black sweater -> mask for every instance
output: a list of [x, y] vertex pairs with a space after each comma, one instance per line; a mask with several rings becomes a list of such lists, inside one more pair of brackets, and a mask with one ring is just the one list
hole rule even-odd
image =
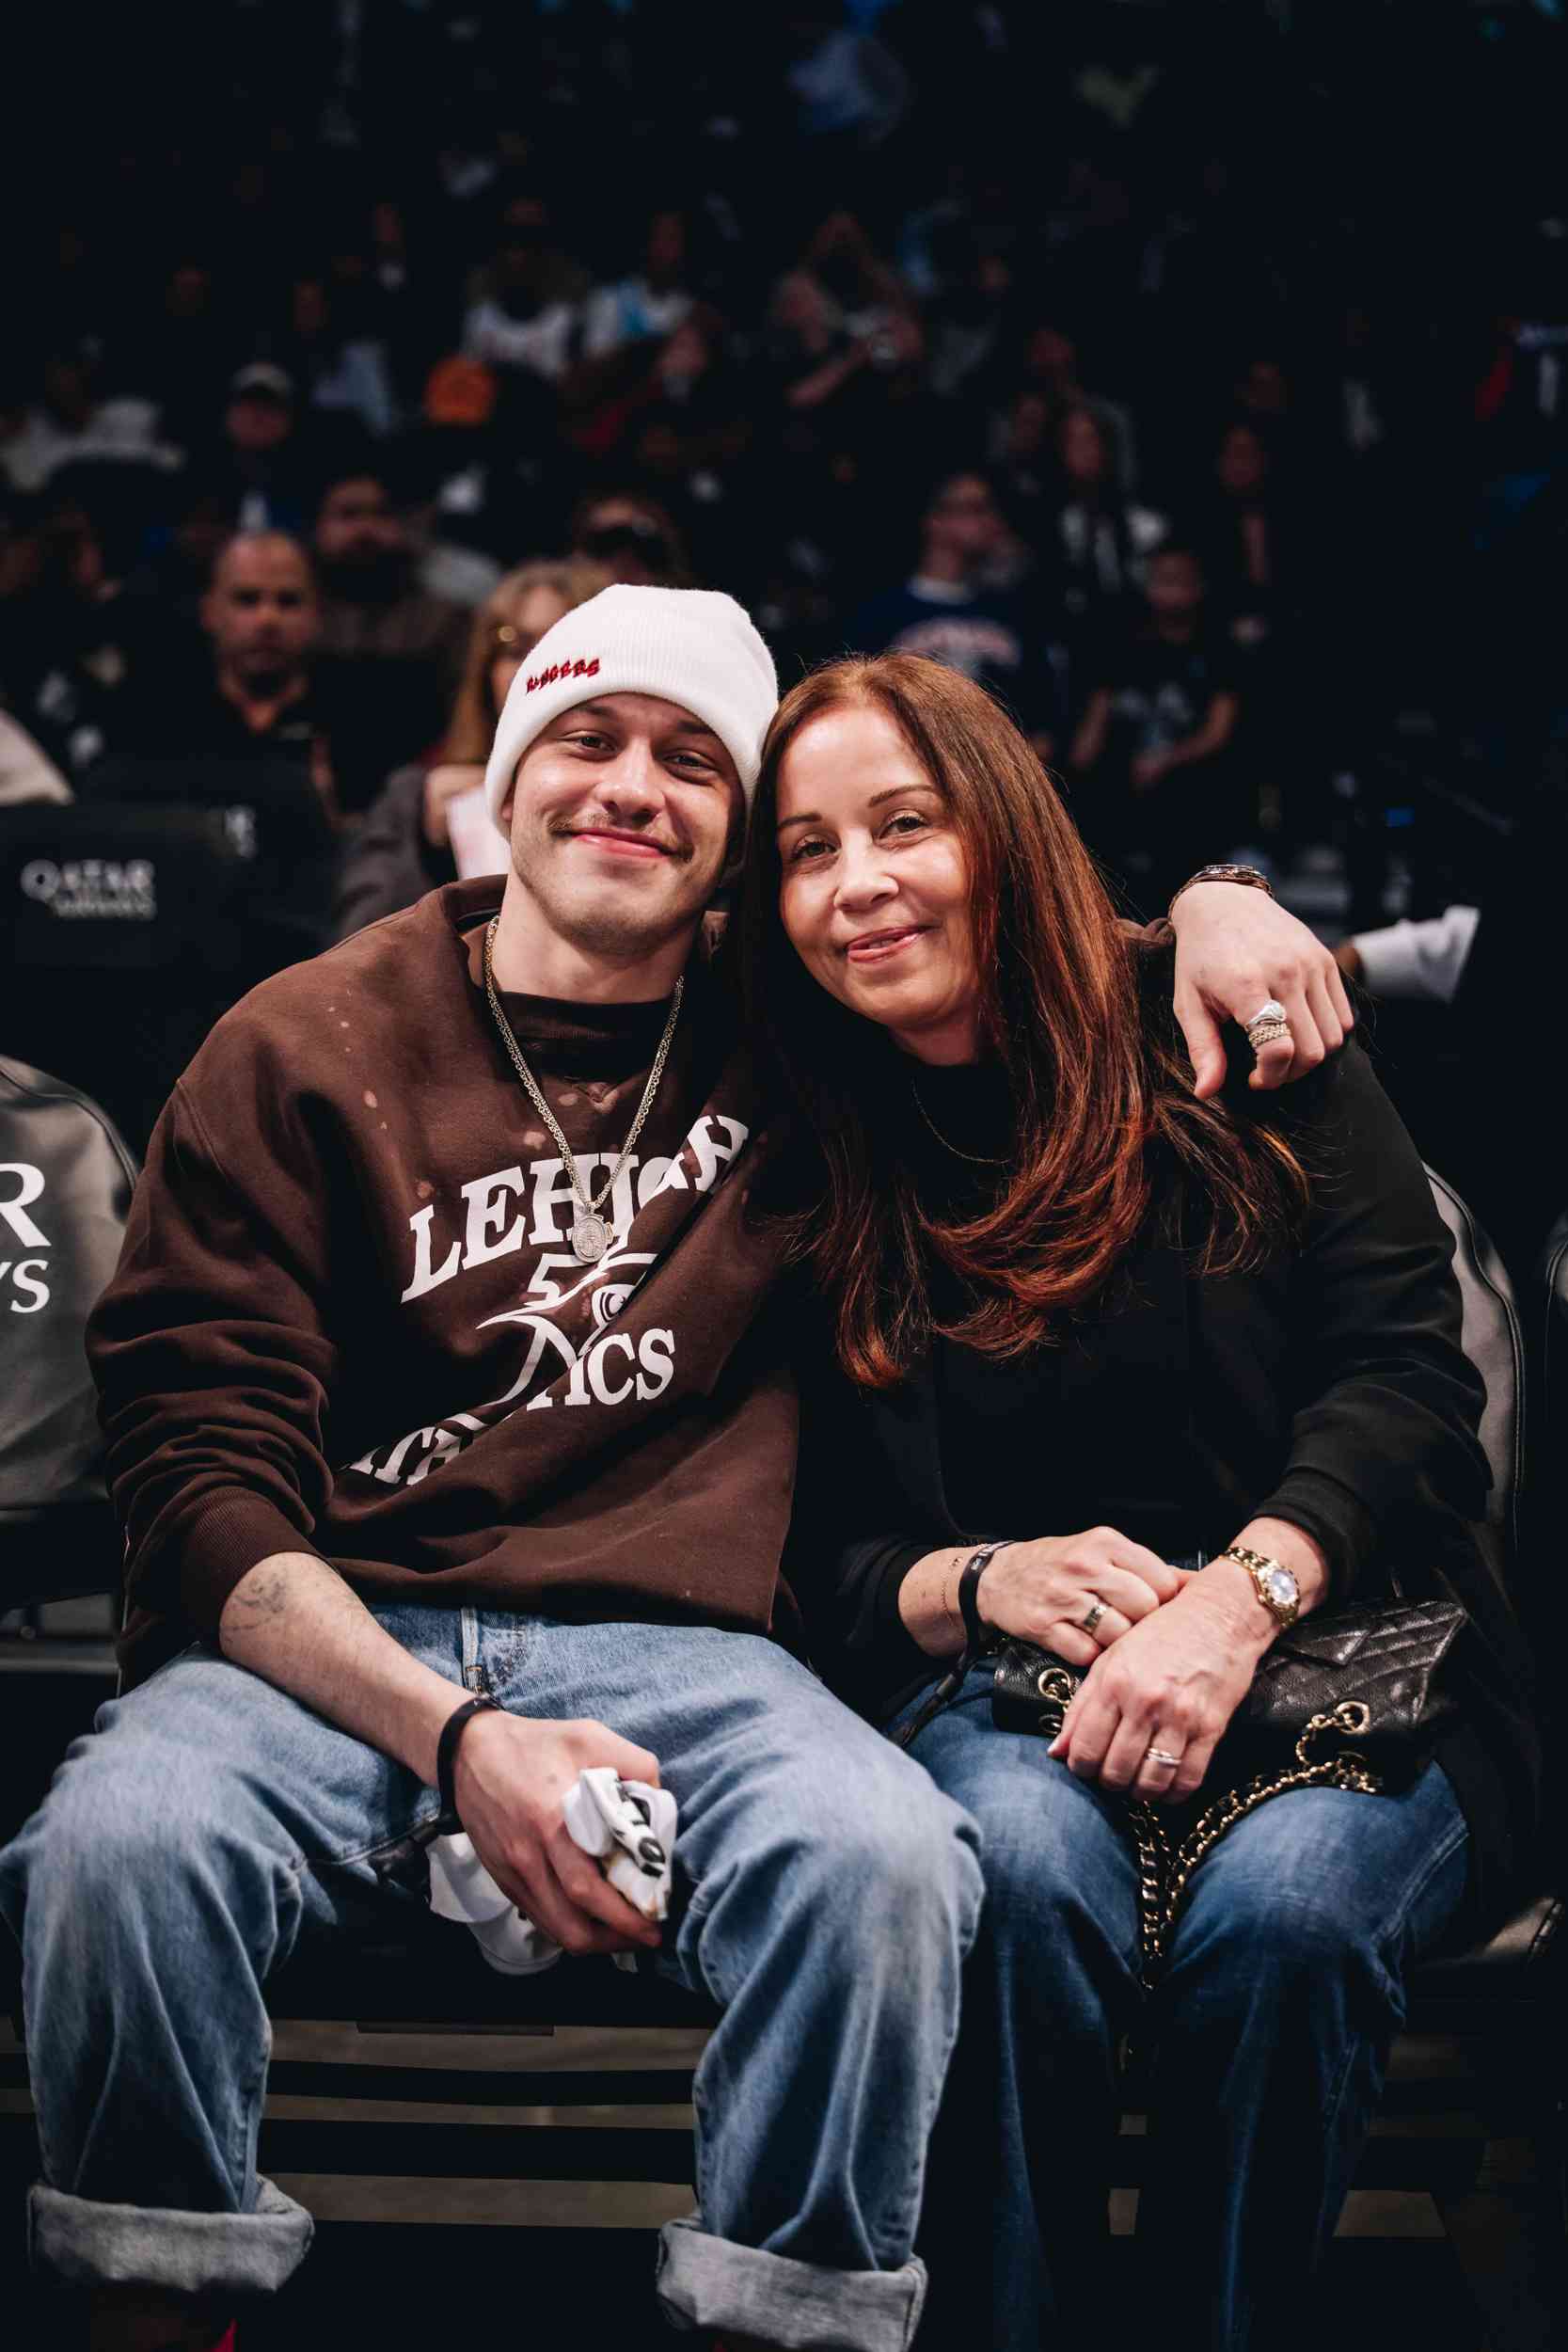
[[[990, 1535], [1061, 1533], [1107, 1522], [1170, 1559], [1219, 1550], [1259, 1513], [1298, 1523], [1323, 1549], [1333, 1581], [1327, 1607], [1403, 1594], [1458, 1598], [1472, 1618], [1462, 1646], [1467, 1724], [1441, 1754], [1470, 1822], [1477, 1902], [1488, 1914], [1501, 1901], [1533, 1835], [1540, 1769], [1524, 1645], [1479, 1534], [1490, 1472], [1477, 1436], [1483, 1385], [1460, 1347], [1461, 1310], [1449, 1243], [1418, 1155], [1356, 1044], [1267, 1112], [1290, 1130], [1314, 1177], [1314, 1204], [1300, 1246], [1253, 1274], [1201, 1279], [1179, 1246], [1180, 1176], [1159, 1170], [1144, 1239], [1102, 1302], [1072, 1321], [1057, 1344], [1006, 1368], [943, 1339], [899, 1390], [861, 1392], [838, 1376], [806, 1381], [805, 1444], [791, 1549], [791, 1577], [812, 1614], [816, 1650], [834, 1683], [862, 1709], [883, 1721], [940, 1669], [905, 1630], [897, 1605], [903, 1576], [927, 1550]], [[909, 1155], [931, 1205], [957, 1206], [996, 1177], [973, 1158], [959, 1162], [934, 1131], [973, 1155], [1005, 1153], [1011, 1121], [998, 1077], [987, 1072], [922, 1070], [897, 1147]], [[1261, 1107], [1243, 1088], [1234, 1099], [1243, 1117]]]

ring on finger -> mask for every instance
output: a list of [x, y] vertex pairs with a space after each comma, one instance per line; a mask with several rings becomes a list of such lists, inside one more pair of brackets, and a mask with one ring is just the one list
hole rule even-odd
[[1151, 1745], [1145, 1751], [1145, 1761], [1163, 1768], [1178, 1769], [1182, 1761], [1180, 1755], [1174, 1755], [1157, 1745]]
[[1092, 1636], [1099, 1623], [1106, 1612], [1106, 1603], [1096, 1597], [1085, 1616], [1078, 1622], [1082, 1630]]
[[1256, 1053], [1292, 1035], [1288, 1019], [1280, 1017], [1265, 1019], [1259, 1018], [1247, 1025], [1245, 1034], [1249, 1044]]

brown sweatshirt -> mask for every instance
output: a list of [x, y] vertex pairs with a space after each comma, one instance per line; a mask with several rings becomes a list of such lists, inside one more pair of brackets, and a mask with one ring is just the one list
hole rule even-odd
[[[686, 1618], [795, 1638], [796, 1613], [778, 1573], [792, 1493], [796, 1435], [794, 1390], [757, 1317], [778, 1264], [778, 1243], [747, 1199], [762, 1149], [758, 1090], [726, 995], [694, 964], [667, 1066], [646, 1124], [607, 1205], [613, 1244], [596, 1267], [579, 1265], [569, 1244], [576, 1202], [559, 1152], [507, 1058], [483, 994], [479, 947], [501, 885], [493, 878], [451, 886], [258, 988], [219, 1023], [173, 1093], [152, 1138], [119, 1269], [88, 1329], [114, 1494], [128, 1536], [127, 1683], [217, 1623], [230, 1592], [260, 1559], [281, 1550], [317, 1551], [360, 1593], [596, 1616]], [[502, 1005], [593, 1192], [624, 1148], [669, 1006], [586, 1007], [511, 995]]]

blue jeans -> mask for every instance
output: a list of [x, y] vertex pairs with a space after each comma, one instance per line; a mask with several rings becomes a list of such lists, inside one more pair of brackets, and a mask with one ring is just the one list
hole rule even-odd
[[[966, 1980], [963, 2025], [937, 2137], [922, 2245], [933, 2275], [927, 2338], [1034, 2352], [1042, 2342], [1101, 2339], [1119, 2276], [1107, 2269], [1110, 2140], [1118, 2126], [1117, 2043], [1134, 2026], [1155, 2054], [1137, 2257], [1160, 2300], [1160, 2343], [1235, 2347], [1279, 2338], [1334, 2228], [1379, 2099], [1388, 2046], [1403, 2017], [1402, 1974], [1455, 1920], [1467, 1879], [1467, 1831], [1449, 1781], [1434, 1765], [1400, 1797], [1308, 1788], [1274, 1799], [1229, 1831], [1196, 1869], [1153, 2004], [1138, 1988], [1138, 1872], [1121, 1804], [1048, 1756], [1045, 1740], [998, 1730], [990, 1720], [991, 1666], [981, 1664], [910, 1750], [979, 1825], [987, 1904]], [[947, 2311], [949, 2288], [964, 2280], [962, 2311]]]
[[[961, 1965], [975, 1934], [981, 1889], [973, 1826], [932, 1783], [773, 1643], [749, 1634], [633, 1624], [589, 1625], [408, 1603], [373, 1612], [403, 1646], [437, 1671], [537, 1718], [594, 1717], [654, 1752], [680, 1805], [676, 1903], [659, 1964], [724, 2006], [696, 2074], [699, 2213], [663, 2233], [658, 2292], [676, 2323], [751, 2333], [792, 2346], [893, 2352], [913, 2335], [926, 2279], [912, 2249], [929, 2135], [957, 2029]], [[311, 2219], [255, 2169], [270, 2041], [263, 1980], [307, 1939], [386, 1922], [388, 1902], [423, 1900], [423, 1886], [386, 1887], [376, 1866], [439, 1809], [436, 1794], [403, 1767], [200, 1643], [99, 1713], [94, 1733], [72, 1743], [41, 1807], [0, 1856], [0, 1910], [23, 1943], [29, 2058], [45, 2178], [30, 2194], [30, 2244], [36, 2267], [76, 2284], [124, 2280], [209, 2296], [277, 2289], [305, 2256]]]

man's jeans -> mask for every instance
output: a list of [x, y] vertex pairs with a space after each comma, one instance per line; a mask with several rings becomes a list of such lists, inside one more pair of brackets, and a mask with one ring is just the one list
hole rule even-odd
[[[1127, 2261], [1108, 2262], [1107, 2187], [1118, 2115], [1117, 2044], [1132, 2030], [1151, 2044], [1156, 2065], [1138, 2220], [1138, 2267], [1158, 2305], [1161, 2347], [1283, 2342], [1334, 2226], [1379, 2099], [1388, 2046], [1403, 2017], [1402, 1972], [1449, 1928], [1461, 1907], [1467, 1871], [1467, 1831], [1449, 1781], [1435, 1765], [1401, 1797], [1307, 1788], [1274, 1798], [1227, 1834], [1195, 1872], [1161, 1988], [1148, 2007], [1138, 1986], [1138, 1871], [1121, 1804], [1049, 1757], [1045, 1740], [998, 1730], [990, 1721], [990, 1665], [969, 1675], [958, 1703], [918, 1735], [910, 1751], [980, 1825], [986, 1908], [965, 1990], [964, 2022], [932, 2156], [929, 2210], [920, 2243], [931, 2265], [932, 2301], [922, 2340], [1036, 2352], [1040, 2343], [1102, 2339]], [[949, 2309], [950, 2288], [965, 2278], [961, 2305]]]
[[[404, 1647], [437, 1671], [535, 1718], [594, 1717], [654, 1753], [680, 1805], [675, 1902], [660, 1964], [725, 2010], [696, 2073], [699, 2213], [664, 2233], [658, 2291], [676, 2323], [753, 2334], [791, 2346], [891, 2352], [911, 2341], [925, 2287], [912, 2248], [930, 2129], [957, 2028], [961, 1964], [975, 1934], [981, 1889], [973, 1826], [950, 1800], [773, 1643], [752, 1635], [635, 1624], [589, 1625], [408, 1603], [373, 1613]], [[262, 1982], [305, 1939], [386, 1922], [388, 1903], [424, 1899], [420, 1869], [398, 1851], [439, 1802], [411, 1772], [200, 1643], [98, 1714], [96, 1732], [74, 1742], [39, 1811], [0, 1857], [0, 1911], [24, 1943], [25, 2023], [45, 2180], [30, 2193], [34, 2265], [78, 2284], [122, 2280], [217, 2294], [277, 2289], [307, 2253], [311, 2219], [255, 2169], [270, 2040]]]

